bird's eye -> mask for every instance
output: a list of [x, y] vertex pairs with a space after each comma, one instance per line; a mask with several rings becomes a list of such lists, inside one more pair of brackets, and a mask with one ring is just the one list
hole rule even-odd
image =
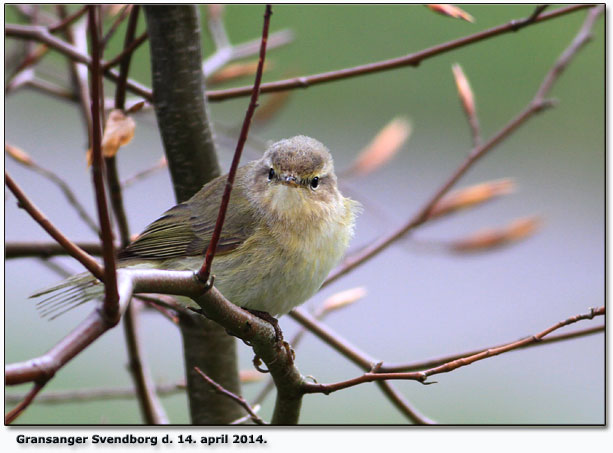
[[310, 185], [312, 189], [316, 189], [318, 187], [319, 183], [319, 177], [315, 177], [311, 179]]
[[269, 171], [268, 178], [269, 181], [273, 179], [275, 175], [275, 172], [273, 168], [271, 167]]

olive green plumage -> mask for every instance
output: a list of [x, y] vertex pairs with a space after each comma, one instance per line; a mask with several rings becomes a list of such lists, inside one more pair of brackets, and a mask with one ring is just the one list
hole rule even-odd
[[[358, 204], [340, 194], [337, 187], [332, 158], [323, 144], [309, 137], [299, 136], [274, 143], [260, 159], [238, 169], [225, 220], [212, 268], [216, 287], [232, 302], [242, 307], [268, 312], [273, 315], [284, 314], [307, 299], [318, 290], [329, 272], [342, 256], [352, 235]], [[119, 267], [153, 268], [175, 270], [197, 270], [201, 265], [214, 229], [227, 175], [212, 180], [190, 199], [170, 209], [143, 231], [134, 242], [119, 253]], [[103, 288], [90, 274], [80, 274], [36, 295], [55, 293], [43, 303], [45, 313], [55, 315], [74, 305], [102, 296]]]

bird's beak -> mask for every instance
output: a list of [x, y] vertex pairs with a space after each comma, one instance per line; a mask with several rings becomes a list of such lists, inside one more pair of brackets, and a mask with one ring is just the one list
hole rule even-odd
[[298, 179], [293, 175], [286, 175], [281, 178], [281, 179], [284, 184], [295, 187], [299, 186]]

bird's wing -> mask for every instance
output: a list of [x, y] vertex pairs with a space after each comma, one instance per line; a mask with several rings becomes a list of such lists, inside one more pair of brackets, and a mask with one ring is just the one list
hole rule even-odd
[[[126, 247], [119, 255], [120, 259], [138, 258], [145, 259], [165, 259], [184, 256], [199, 256], [205, 253], [214, 230], [227, 175], [224, 175], [213, 180], [207, 184], [191, 199], [172, 208], [145, 229], [136, 240]], [[231, 252], [240, 246], [253, 232], [256, 225], [255, 210], [249, 200], [245, 197], [247, 166], [239, 168], [216, 253], [218, 255]]]

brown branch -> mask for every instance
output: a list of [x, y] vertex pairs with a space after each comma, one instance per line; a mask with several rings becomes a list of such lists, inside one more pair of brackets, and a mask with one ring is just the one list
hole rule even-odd
[[[26, 168], [31, 170], [46, 178], [56, 185], [61, 190], [68, 202], [76, 211], [79, 216], [88, 226], [94, 233], [98, 234], [99, 230], [96, 222], [92, 219], [83, 205], [78, 200], [76, 196], [70, 187], [62, 178], [52, 171], [43, 167], [28, 156], [27, 161], [16, 159], [15, 160]], [[5, 149], [9, 155], [13, 156], [13, 152], [16, 148], [9, 144], [5, 143]]]
[[[139, 313], [137, 304], [132, 303], [126, 311], [123, 322], [129, 360], [129, 366], [136, 390], [137, 398], [146, 424], [168, 424], [168, 419], [155, 391], [155, 385], [143, 357], [137, 326]], [[105, 158], [107, 183], [109, 188], [111, 203], [120, 235], [121, 248], [126, 247], [130, 241], [130, 235], [128, 222], [124, 206], [121, 186], [118, 173], [116, 156]], [[126, 57], [121, 60], [120, 73], [115, 92], [115, 109], [124, 110], [126, 87], [132, 53], [123, 53]], [[130, 15], [124, 41], [124, 51], [133, 44], [140, 8], [138, 4], [129, 9]]]
[[60, 31], [64, 29], [72, 24], [81, 17], [87, 12], [87, 5], [80, 8], [70, 15], [65, 16], [57, 24], [48, 26], [47, 28], [50, 33], [54, 33]]
[[[101, 310], [96, 309], [70, 333], [43, 355], [23, 362], [10, 364], [5, 366], [5, 385], [16, 385], [28, 382], [45, 382], [51, 379], [62, 367], [104, 333], [115, 325], [110, 323], [107, 317], [103, 316]], [[120, 311], [127, 307], [132, 293], [132, 281], [128, 278], [123, 278], [120, 282]]]
[[587, 313], [578, 315], [571, 317], [552, 326], [533, 336], [495, 348], [491, 348], [480, 353], [458, 359], [427, 370], [415, 372], [400, 372], [396, 373], [384, 372], [379, 372], [379, 366], [374, 367], [373, 370], [355, 378], [331, 384], [317, 384], [306, 382], [303, 383], [303, 391], [306, 393], [322, 393], [327, 394], [364, 383], [382, 380], [415, 380], [425, 384], [429, 384], [434, 382], [427, 382], [428, 377], [438, 374], [446, 373], [471, 364], [475, 362], [499, 355], [516, 349], [524, 347], [528, 344], [541, 341], [543, 337], [560, 328], [587, 319], [592, 319], [596, 316], [605, 316], [605, 307], [603, 306], [596, 309], [592, 309]]
[[[5, 24], [5, 36], [22, 39], [35, 40], [44, 43], [75, 61], [84, 64], [90, 68], [92, 64], [92, 58], [74, 46], [50, 34], [45, 27], [10, 24]], [[153, 98], [151, 90], [135, 81], [128, 78], [127, 85], [127, 89], [151, 102]], [[117, 71], [109, 68], [103, 71], [103, 75], [114, 82], [118, 80], [119, 75]], [[106, 62], [102, 60], [100, 62], [101, 67], [105, 66]]]
[[[106, 62], [103, 66], [103, 71], [106, 71], [120, 63], [131, 56], [137, 48], [147, 40], [148, 36], [147, 32], [145, 31], [137, 38], [132, 41], [129, 46], [125, 47], [119, 54]], [[134, 6], [139, 6], [138, 4]]]
[[[90, 95], [88, 85], [88, 72], [87, 68], [71, 59], [68, 59], [69, 68], [74, 95], [78, 99], [80, 108], [82, 112], [82, 117], [86, 131], [86, 135], [91, 141], [92, 133], [92, 120], [90, 106]], [[79, 21], [74, 27], [67, 27], [64, 31], [64, 35], [68, 42], [73, 45], [81, 52], [87, 53], [88, 44], [87, 43], [87, 20]], [[58, 10], [61, 18], [67, 16], [65, 5], [58, 5]], [[92, 143], [88, 143], [89, 147]]]
[[7, 172], [5, 172], [5, 183], [17, 199], [20, 207], [26, 210], [35, 221], [66, 250], [66, 252], [75, 258], [82, 264], [97, 278], [103, 282], [105, 278], [105, 270], [99, 265], [97, 261], [58, 230], [46, 217], [30, 200]]
[[145, 423], [151, 425], [169, 424], [169, 420], [157, 395], [155, 383], [147, 366], [143, 359], [142, 349], [138, 333], [138, 306], [133, 300], [127, 309], [123, 318], [129, 363], [129, 367], [135, 386], [137, 400], [138, 400]]
[[318, 321], [311, 315], [301, 308], [296, 308], [289, 313], [292, 318], [319, 338], [323, 340], [331, 347], [336, 350], [355, 364], [364, 369], [371, 369], [373, 365], [379, 361], [371, 357], [366, 353], [357, 348], [324, 324]]
[[425, 378], [437, 374], [446, 373], [481, 360], [485, 359], [507, 352], [524, 347], [530, 344], [539, 342], [547, 335], [554, 331], [566, 326], [582, 320], [590, 320], [597, 316], [605, 316], [605, 306], [594, 309], [593, 307], [588, 313], [578, 315], [571, 317], [552, 326], [533, 336], [501, 346], [495, 348], [491, 348], [476, 354], [454, 360], [436, 367], [431, 368], [421, 372]]
[[[134, 5], [131, 9], [127, 28], [124, 41], [124, 49], [120, 56], [119, 78], [117, 82], [115, 100], [115, 108], [118, 109], [124, 110], [127, 84], [129, 69], [133, 50], [128, 52], [128, 49], [135, 43], [135, 36], [139, 13], [140, 9], [140, 5]], [[107, 69], [105, 66], [102, 71]]]
[[[335, 332], [302, 309], [296, 308], [290, 312], [290, 316], [305, 328], [354, 363], [364, 370], [371, 370], [379, 361], [369, 356], [364, 352], [360, 350]], [[433, 421], [421, 414], [404, 399], [391, 384], [381, 380], [377, 384], [394, 405], [413, 421], [418, 424], [431, 424]], [[265, 396], [264, 389], [255, 401], [261, 401], [260, 397]]]
[[212, 387], [219, 393], [226, 396], [231, 399], [244, 408], [249, 415], [250, 419], [255, 423], [259, 425], [264, 425], [266, 424], [255, 412], [243, 397], [235, 394], [224, 388], [219, 384], [213, 380], [203, 372], [197, 367], [194, 367], [195, 371]]
[[130, 5], [124, 5], [121, 9], [114, 21], [109, 28], [106, 34], [101, 38], [100, 42], [101, 48], [105, 48], [109, 41], [112, 37], [120, 25], [131, 11]]
[[[530, 25], [539, 23], [577, 11], [584, 8], [588, 8], [592, 5], [581, 4], [569, 6], [557, 9], [549, 13], [521, 20], [514, 20], [499, 26], [414, 53], [401, 57], [339, 70], [267, 83], [261, 86], [261, 93], [267, 93], [300, 88], [307, 88], [319, 84], [393, 69], [406, 66], [416, 66], [427, 59], [470, 44], [503, 34], [513, 32]], [[252, 89], [251, 85], [223, 90], [207, 91], [207, 96], [210, 101], [219, 101], [248, 95]]]
[[[474, 350], [422, 361], [416, 362], [392, 364], [394, 363], [383, 363], [379, 369], [382, 372], [392, 372], [417, 371], [435, 367], [461, 358], [478, 354], [490, 349], [496, 349], [504, 346], [504, 344], [488, 348], [482, 348]], [[577, 330], [577, 331], [551, 336], [540, 340], [541, 341], [528, 343], [518, 347], [517, 349], [528, 348], [537, 346], [541, 346], [567, 340], [579, 338], [600, 333], [604, 333], [605, 329], [604, 325]]]
[[5, 419], [5, 424], [10, 424], [31, 404], [36, 396], [44, 386], [46, 384], [39, 382], [35, 382], [31, 390], [17, 406], [6, 414]]
[[258, 99], [266, 53], [266, 48], [270, 21], [270, 17], [272, 13], [271, 6], [267, 5], [265, 10], [258, 66], [256, 72], [255, 81], [252, 90], [251, 99], [243, 122], [230, 169], [228, 174], [224, 191], [218, 215], [212, 237], [205, 254], [205, 259], [203, 264], [197, 275], [203, 281], [208, 281], [213, 260], [220, 237], [236, 173], [240, 159], [247, 137], [252, 118], [256, 108]]
[[432, 425], [437, 424], [437, 422], [423, 415], [415, 408], [412, 405], [390, 382], [384, 380], [380, 380], [376, 382], [377, 385], [394, 405], [397, 409], [405, 415], [416, 424], [421, 425]]
[[[125, 388], [114, 388], [84, 389], [53, 392], [46, 392], [36, 398], [35, 404], [61, 404], [77, 402], [89, 402], [99, 400], [124, 399], [133, 400], [135, 396], [134, 387], [127, 387]], [[176, 383], [158, 384], [156, 387], [156, 392], [161, 395], [174, 395], [185, 391], [185, 382], [178, 382]], [[6, 403], [16, 403], [24, 399], [26, 395], [20, 394], [10, 394], [5, 394]]]
[[[516, 31], [523, 27], [563, 16], [591, 6], [587, 4], [581, 4], [564, 7], [536, 17], [531, 16], [522, 20], [513, 20], [506, 24], [423, 50], [419, 52], [397, 58], [345, 69], [262, 84], [260, 92], [265, 93], [298, 88], [305, 88], [318, 84], [396, 68], [406, 66], [416, 66], [425, 59], [477, 42], [502, 34]], [[80, 62], [89, 66], [91, 62], [88, 56], [81, 53], [73, 47], [55, 38], [43, 27], [5, 24], [5, 36], [26, 39], [36, 39]], [[247, 86], [232, 89], [207, 91], [206, 95], [210, 101], [220, 101], [250, 95], [253, 87]], [[150, 102], [152, 101], [152, 94], [151, 90], [134, 81], [128, 80], [128, 86], [129, 90]], [[117, 73], [109, 69], [104, 71], [104, 75], [112, 80], [117, 81]], [[107, 64], [102, 62], [103, 68]]]
[[[8, 93], [14, 90], [22, 84], [23, 84], [22, 80], [28, 77], [19, 77], [23, 72], [40, 61], [48, 52], [48, 47], [44, 44], [40, 44], [27, 54], [25, 56], [21, 62], [14, 70], [10, 76], [6, 79], [5, 93]], [[34, 75], [34, 71], [32, 71], [32, 79]]]
[[[589, 32], [599, 14], [603, 11], [601, 7], [597, 7], [590, 12], [581, 29], [570, 45], [563, 53], [545, 77], [541, 86], [526, 108], [508, 123], [495, 135], [487, 142], [473, 149], [465, 160], [453, 173], [448, 179], [425, 204], [405, 225], [390, 233], [379, 238], [359, 252], [346, 258], [342, 264], [330, 274], [322, 286], [329, 284], [382, 251], [412, 230], [429, 220], [432, 212], [436, 209], [436, 205], [451, 188], [477, 161], [514, 132], [530, 118], [547, 108], [552, 106], [552, 101], [545, 99], [545, 97], [563, 70], [577, 52], [590, 38]], [[536, 19], [541, 21], [544, 15]]]
[[[12, 241], [5, 243], [5, 259], [10, 259], [26, 257], [48, 258], [54, 256], [71, 254], [62, 244], [54, 242], [26, 241]], [[102, 245], [98, 242], [74, 242], [73, 244], [87, 254], [92, 255], [102, 255]]]
[[104, 182], [104, 163], [102, 155], [101, 143], [100, 88], [101, 83], [100, 58], [101, 49], [98, 34], [99, 6], [90, 5], [88, 12], [88, 23], [90, 35], [92, 52], [91, 81], [91, 111], [93, 124], [91, 141], [92, 147], [92, 175], [95, 191], [97, 208], [100, 225], [102, 242], [105, 278], [105, 290], [104, 313], [111, 323], [117, 323], [119, 319], [119, 312], [116, 267], [113, 235], [106, 198]]
[[168, 167], [167, 159], [163, 157], [150, 167], [140, 171], [126, 178], [121, 184], [122, 188], [124, 189], [160, 170]]

